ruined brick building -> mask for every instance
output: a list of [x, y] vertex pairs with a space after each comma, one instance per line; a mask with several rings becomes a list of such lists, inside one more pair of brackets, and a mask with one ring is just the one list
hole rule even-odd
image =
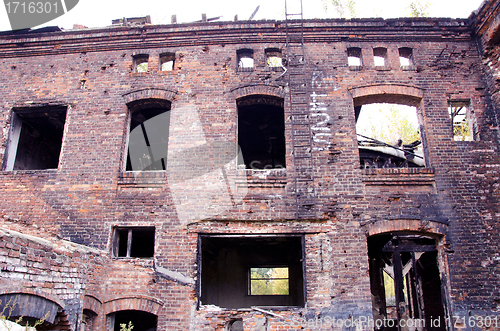
[[[2, 163], [0, 174], [0, 301], [17, 303], [11, 315], [31, 321], [45, 317], [44, 330], [119, 330], [119, 324], [132, 321], [136, 330], [269, 330], [394, 329], [399, 320], [401, 330], [450, 330], [477, 327], [500, 329], [500, 139], [498, 128], [500, 113], [500, 0], [486, 2], [467, 19], [420, 18], [206, 22], [164, 25], [124, 22], [100, 29], [22, 31], [0, 35], [0, 151]], [[386, 144], [358, 132], [356, 123], [370, 105], [379, 103], [411, 106], [419, 123], [420, 142]], [[406, 325], [409, 320], [424, 322], [419, 326]]]

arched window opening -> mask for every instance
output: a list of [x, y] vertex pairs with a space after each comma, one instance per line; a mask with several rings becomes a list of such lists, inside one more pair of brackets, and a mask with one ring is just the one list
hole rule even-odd
[[145, 100], [139, 100], [129, 103], [128, 107], [131, 113], [126, 170], [127, 171], [151, 171], [166, 170], [170, 119], [170, 101], [159, 99], [147, 99]]
[[369, 269], [375, 330], [380, 330], [383, 326], [400, 325], [399, 321], [404, 321], [406, 325], [416, 330], [446, 330], [445, 312], [440, 274], [438, 266], [438, 257], [435, 238], [416, 234], [394, 233], [370, 237], [368, 241]]
[[237, 100], [238, 116], [238, 142], [242, 157], [238, 161], [239, 164], [245, 164], [247, 169], [273, 169], [286, 167], [285, 152], [284, 113], [284, 102], [282, 98], [260, 95], [247, 96]]
[[414, 66], [413, 55], [413, 51], [411, 48], [405, 47], [401, 47], [403, 48], [399, 48], [399, 57], [400, 61], [401, 69], [405, 70], [409, 70], [413, 68]]
[[175, 57], [175, 53], [162, 53], [164, 54], [160, 54], [160, 71], [171, 71], [174, 69]]
[[355, 107], [356, 119], [356, 130], [358, 138], [358, 145], [360, 157], [360, 164], [361, 168], [391, 168], [414, 167], [424, 167], [425, 165], [421, 134], [420, 133], [421, 128], [418, 120], [416, 107], [390, 103], [373, 103]]

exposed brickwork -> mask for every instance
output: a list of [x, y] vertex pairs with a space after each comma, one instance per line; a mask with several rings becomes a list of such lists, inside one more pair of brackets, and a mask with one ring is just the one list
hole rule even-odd
[[[497, 316], [500, 303], [500, 239], [498, 231], [500, 215], [500, 164], [498, 122], [500, 103], [498, 96], [498, 15], [493, 2], [485, 4], [472, 20], [419, 18], [411, 19], [314, 20], [305, 22], [306, 69], [300, 79], [309, 93], [298, 98], [310, 106], [308, 118], [297, 118], [291, 111], [288, 76], [281, 68], [266, 68], [265, 49], [278, 48], [285, 52], [285, 23], [272, 21], [211, 23], [76, 30], [38, 35], [0, 36], [0, 128], [0, 157], [6, 153], [13, 109], [64, 104], [68, 109], [58, 170], [0, 171], [1, 197], [0, 294], [21, 293], [36, 295], [56, 303], [67, 315], [69, 328], [77, 330], [84, 309], [95, 313], [92, 330], [106, 330], [110, 314], [123, 310], [141, 310], [158, 316], [158, 330], [224, 330], [231, 319], [243, 319], [244, 330], [320, 330], [317, 324], [333, 319], [372, 317], [367, 237], [393, 232], [426, 234], [436, 238], [439, 271], [445, 290], [448, 316], [490, 315]], [[224, 309], [200, 303], [200, 266], [199, 235], [257, 235], [303, 235], [305, 306], [279, 309]], [[417, 107], [425, 155], [426, 168], [386, 169], [360, 169], [354, 107], [373, 102], [400, 103]], [[284, 99], [286, 158], [286, 169], [253, 170], [237, 164], [238, 118], [236, 100], [252, 95], [266, 95]], [[171, 105], [167, 170], [158, 172], [125, 172], [130, 113], [127, 105], [151, 102], [151, 98]], [[310, 124], [310, 149], [299, 151], [312, 157], [316, 218], [297, 220], [293, 134], [299, 139], [292, 128], [292, 120]], [[113, 227], [122, 227], [155, 226], [155, 254], [151, 259], [112, 257]], [[453, 141], [448, 106], [449, 100], [470, 100], [478, 123], [479, 141]], [[254, 70], [238, 70], [237, 51], [244, 48], [253, 49]], [[363, 64], [354, 70], [347, 65], [347, 47], [360, 47]], [[170, 51], [176, 54], [173, 71], [159, 71], [159, 55]], [[149, 54], [148, 72], [133, 72], [133, 55]], [[414, 65], [401, 69], [398, 50], [402, 47], [412, 48]], [[387, 48], [387, 62], [384, 68], [373, 65], [373, 48]]]

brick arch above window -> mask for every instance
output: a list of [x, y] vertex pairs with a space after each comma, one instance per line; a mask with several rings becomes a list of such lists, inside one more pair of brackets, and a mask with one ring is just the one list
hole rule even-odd
[[353, 87], [348, 89], [353, 98], [355, 107], [371, 103], [393, 103], [402, 104], [410, 106], [419, 106], [424, 94], [424, 90], [415, 86], [403, 84], [374, 84], [372, 85], [368, 85]]
[[160, 310], [164, 304], [164, 302], [158, 299], [152, 297], [144, 296], [130, 296], [126, 297], [122, 297], [116, 298], [109, 300], [104, 303], [104, 309], [105, 315], [115, 312], [125, 310], [137, 310], [147, 312], [158, 316]]
[[95, 313], [95, 314], [99, 314], [101, 310], [102, 306], [102, 302], [97, 298], [94, 296], [89, 295], [85, 295], [84, 297], [83, 304], [83, 309], [87, 309]]
[[152, 88], [145, 88], [131, 91], [126, 93], [122, 95], [124, 98], [127, 104], [132, 102], [144, 99], [161, 99], [165, 100], [172, 101], [177, 93], [177, 91], [169, 89], [161, 88], [156, 88], [150, 87]]
[[231, 90], [231, 91], [235, 100], [246, 96], [255, 95], [266, 95], [273, 96], [281, 98], [285, 98], [286, 92], [282, 86], [276, 86], [266, 85], [260, 84], [262, 85], [249, 85], [237, 87]]
[[365, 226], [365, 232], [368, 238], [375, 235], [386, 233], [397, 232], [416, 232], [424, 234], [438, 235], [443, 236], [447, 234], [448, 229], [448, 225], [444, 223], [435, 221], [425, 220], [427, 221], [417, 220], [400, 219], [398, 220], [384, 220], [369, 224]]

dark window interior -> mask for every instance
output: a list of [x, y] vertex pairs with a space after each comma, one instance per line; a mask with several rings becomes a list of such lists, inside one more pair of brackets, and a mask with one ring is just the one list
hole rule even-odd
[[153, 227], [144, 227], [142, 228], [119, 228], [115, 229], [114, 242], [114, 255], [117, 257], [128, 257], [149, 258], [154, 256], [155, 230]]
[[157, 331], [157, 316], [153, 314], [147, 312], [134, 310], [125, 310], [114, 313], [115, 317], [114, 322], [114, 331], [120, 331], [120, 324], [125, 324], [128, 326], [129, 322], [131, 322], [133, 326], [133, 331]]
[[57, 169], [58, 167], [66, 116], [66, 107], [47, 107], [49, 108], [27, 109], [20, 109], [14, 110], [12, 118], [12, 124], [6, 161], [4, 167], [5, 170], [26, 170]]
[[[302, 251], [302, 236], [296, 236], [291, 237], [267, 236], [231, 237], [227, 236], [201, 236], [201, 304], [212, 304], [226, 308], [247, 308], [253, 306], [304, 306]], [[250, 295], [250, 269], [268, 267], [288, 267], [289, 295], [274, 294], [266, 295]]]
[[170, 116], [170, 102], [163, 100], [156, 100], [148, 99], [132, 103], [128, 105], [131, 112], [131, 119], [128, 148], [126, 170], [129, 171], [145, 171], [166, 170], [168, 147]]
[[[424, 320], [427, 330], [446, 330], [444, 306], [442, 298], [440, 275], [437, 262], [437, 253], [435, 239], [412, 234], [397, 233], [371, 237], [368, 241], [370, 264], [370, 273], [372, 300], [375, 321], [384, 319], [399, 320], [419, 319]], [[440, 317], [441, 323], [439, 328], [431, 324], [431, 318], [435, 320]]]
[[258, 95], [240, 99], [237, 101], [238, 111], [238, 143], [244, 160], [239, 160], [240, 164], [245, 164], [247, 169], [265, 169], [286, 168], [285, 151], [284, 118], [284, 112], [283, 99], [279, 98]]

